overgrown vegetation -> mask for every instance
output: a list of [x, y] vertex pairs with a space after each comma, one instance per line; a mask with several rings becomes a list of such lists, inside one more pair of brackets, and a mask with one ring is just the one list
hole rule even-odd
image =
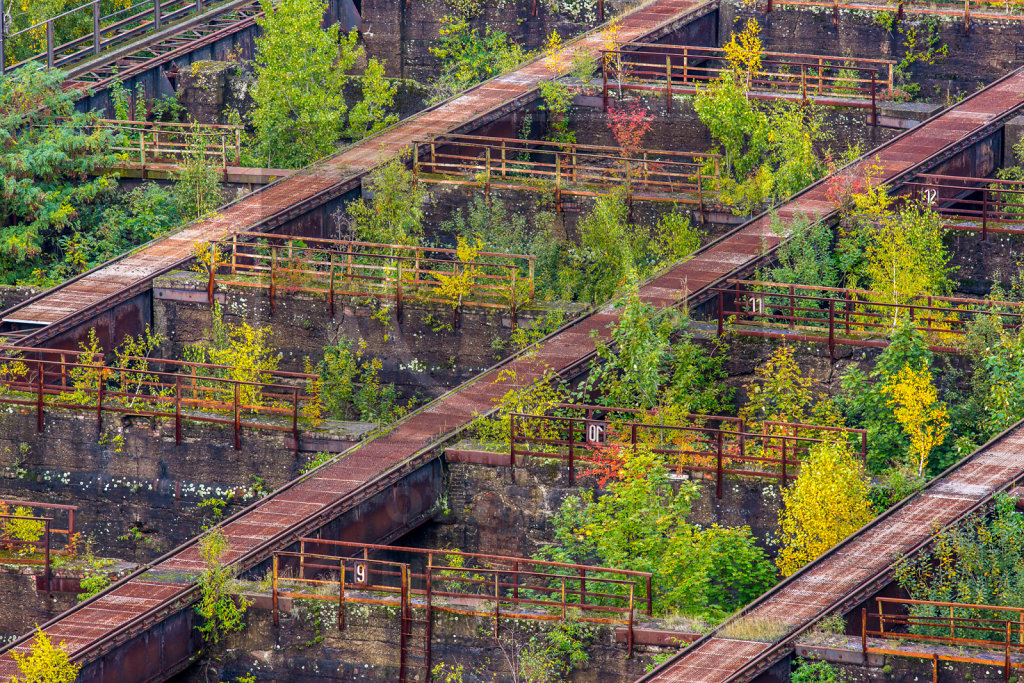
[[81, 667], [71, 661], [68, 653], [63, 648], [64, 644], [62, 640], [58, 645], [54, 645], [50, 637], [37, 626], [32, 644], [28, 653], [12, 652], [12, 656], [19, 669], [19, 676], [11, 679], [10, 683], [74, 683]]
[[234, 581], [232, 571], [222, 563], [227, 550], [227, 541], [220, 529], [215, 529], [202, 537], [199, 542], [199, 552], [206, 566], [198, 581], [200, 598], [195, 610], [200, 619], [197, 629], [202, 636], [207, 654], [221, 642], [230, 633], [241, 631], [245, 626], [244, 619], [249, 603], [247, 599], [237, 594], [233, 586]]

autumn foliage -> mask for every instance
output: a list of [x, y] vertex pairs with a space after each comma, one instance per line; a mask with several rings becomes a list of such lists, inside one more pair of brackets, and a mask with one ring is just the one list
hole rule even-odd
[[618, 106], [613, 105], [609, 106], [607, 115], [612, 135], [626, 156], [634, 156], [644, 145], [644, 139], [650, 131], [655, 118], [640, 102], [635, 101], [628, 105]]

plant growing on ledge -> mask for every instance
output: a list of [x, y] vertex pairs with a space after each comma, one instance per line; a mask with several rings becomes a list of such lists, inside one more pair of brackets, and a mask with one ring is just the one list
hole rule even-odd
[[244, 619], [245, 613], [250, 603], [244, 598], [236, 595], [233, 590], [233, 576], [230, 570], [221, 563], [227, 548], [227, 542], [223, 534], [219, 529], [215, 529], [204, 536], [199, 542], [199, 552], [206, 566], [198, 581], [200, 596], [199, 603], [195, 609], [201, 620], [197, 628], [203, 638], [207, 651], [215, 647], [230, 633], [241, 631], [245, 626]]
[[81, 667], [71, 661], [69, 654], [65, 651], [63, 640], [56, 647], [47, 635], [37, 625], [35, 637], [27, 655], [15, 651], [11, 653], [19, 669], [20, 676], [10, 679], [10, 683], [75, 683]]
[[315, 373], [317, 377], [309, 388], [311, 394], [317, 397], [316, 414], [309, 413], [304, 416], [313, 419], [322, 419], [324, 411], [332, 419], [372, 421], [382, 425], [395, 421], [404, 415], [408, 408], [398, 403], [398, 393], [393, 384], [384, 385], [378, 376], [382, 366], [380, 359], [365, 357], [366, 341], [361, 339], [355, 346], [347, 337], [341, 337], [336, 344], [325, 348], [323, 360], [315, 366], [306, 358], [305, 365], [306, 373]]
[[629, 105], [620, 107], [613, 104], [609, 106], [607, 116], [610, 129], [617, 143], [622, 149], [624, 156], [631, 157], [644, 147], [644, 140], [650, 131], [655, 119], [647, 110], [640, 101], [634, 101]]
[[456, 13], [446, 15], [441, 19], [440, 38], [429, 49], [432, 54], [442, 60], [442, 73], [432, 82], [430, 104], [442, 101], [475, 84], [511, 69], [528, 58], [530, 54], [503, 32], [486, 27], [482, 34], [471, 27], [466, 16]]
[[843, 443], [823, 442], [811, 447], [810, 456], [801, 466], [800, 475], [793, 486], [782, 491], [784, 507], [779, 516], [780, 524], [779, 538], [782, 548], [776, 563], [783, 576], [788, 576], [819, 556], [874, 517], [869, 497], [870, 484], [861, 467]]
[[557, 80], [540, 81], [540, 92], [544, 103], [542, 108], [548, 115], [548, 134], [547, 139], [554, 142], [571, 143], [577, 142], [575, 132], [569, 132], [568, 114], [572, 103], [573, 93], [569, 86]]
[[927, 365], [922, 364], [918, 369], [906, 365], [882, 387], [882, 391], [887, 397], [887, 404], [893, 407], [895, 417], [910, 441], [913, 463], [919, 476], [923, 476], [930, 454], [944, 442], [949, 427], [948, 412], [944, 403], [938, 400], [938, 393]]
[[355, 235], [362, 241], [396, 245], [419, 245], [422, 234], [423, 205], [427, 198], [427, 193], [422, 186], [416, 183], [412, 173], [400, 159], [394, 159], [372, 171], [364, 182], [365, 193], [373, 199], [359, 198], [348, 205], [347, 210]]

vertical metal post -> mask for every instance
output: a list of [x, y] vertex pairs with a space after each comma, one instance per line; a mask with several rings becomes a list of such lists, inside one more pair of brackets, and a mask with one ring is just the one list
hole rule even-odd
[[969, 33], [970, 19], [970, 0], [964, 0], [964, 34], [966, 37]]
[[652, 582], [652, 577], [647, 575], [646, 580], [647, 608], [647, 616], [653, 616], [653, 605]]
[[604, 22], [605, 18], [604, 7], [604, 0], [598, 0], [598, 18], [599, 22]]
[[412, 161], [413, 167], [413, 181], [414, 185], [418, 185], [419, 167], [419, 146], [418, 142], [414, 142], [413, 145]]
[[628, 650], [627, 657], [631, 658], [633, 646], [633, 633], [634, 611], [634, 587], [631, 583], [629, 598], [628, 617], [629, 621], [628, 626]]
[[608, 106], [608, 80], [607, 76], [608, 58], [608, 54], [602, 50], [601, 57], [602, 85], [602, 109], [606, 110]]
[[159, 29], [161, 25], [162, 13], [161, 0], [154, 0], [154, 28]]
[[516, 460], [516, 416], [511, 414], [510, 419], [510, 475], [512, 483], [515, 483], [515, 474], [514, 476]]
[[234, 383], [233, 401], [234, 417], [234, 428], [235, 450], [241, 450], [240, 435], [240, 418], [239, 395], [239, 384], [236, 380]]
[[232, 233], [232, 243], [231, 266], [231, 272], [232, 276], [235, 276], [237, 271], [237, 250], [238, 244], [237, 237], [237, 233]]
[[97, 440], [99, 440], [102, 434], [102, 412], [104, 388], [105, 380], [102, 365], [100, 365], [98, 373], [97, 407]]
[[94, 54], [99, 54], [101, 42], [100, 35], [100, 0], [94, 0], [92, 10], [93, 51]]
[[862, 633], [861, 643], [862, 645], [862, 650], [863, 664], [866, 665], [868, 660], [867, 653], [867, 607], [861, 609]]
[[[51, 580], [52, 580], [51, 569], [51, 519], [44, 519], [45, 529], [45, 581], [47, 594], [52, 591]], [[1008, 624], [1007, 633], [1009, 633], [1009, 622]]]
[[835, 350], [834, 327], [834, 322], [835, 312], [834, 308], [835, 300], [830, 298], [829, 301], [829, 334], [828, 341], [830, 353], [830, 359], [833, 363], [835, 360]]
[[781, 437], [782, 445], [782, 454], [781, 458], [782, 464], [782, 485], [784, 489], [787, 484], [787, 441], [784, 435]]
[[53, 20], [51, 19], [46, 21], [46, 39], [47, 61], [47, 67], [52, 69], [54, 65], [54, 56], [53, 52], [54, 44], [54, 39]]
[[511, 275], [510, 307], [511, 327], [512, 331], [515, 331], [517, 326], [516, 290], [516, 272], [517, 268], [514, 265], [510, 267]]
[[[575, 478], [574, 459], [574, 450], [573, 427], [575, 422], [571, 417], [569, 422], [568, 447], [569, 483], [570, 486], [574, 485]], [[586, 423], [583, 424], [584, 432], [586, 429]]]
[[335, 317], [335, 289], [334, 285], [335, 277], [335, 253], [333, 250], [329, 252], [330, 256], [329, 275], [329, 302], [330, 316], [333, 320]]
[[44, 391], [43, 370], [42, 359], [36, 360], [37, 370], [37, 430], [40, 434], [43, 430], [44, 424], [44, 415], [43, 411], [44, 399]]
[[500, 599], [499, 576], [499, 572], [496, 568], [494, 571], [494, 597], [495, 601], [494, 614], [494, 636], [496, 640], [498, 637], [500, 613]]
[[877, 125], [876, 95], [876, 87], [875, 72], [872, 68], [871, 75], [871, 93], [872, 97], [871, 122], [872, 127]]
[[563, 575], [561, 579], [561, 598], [562, 618], [563, 622], [566, 618], [566, 585], [565, 576]]
[[666, 91], [666, 103], [667, 111], [671, 113], [672, 107], [672, 74], [671, 55], [666, 55], [666, 78], [667, 82]]
[[277, 245], [271, 246], [272, 252], [271, 266], [269, 292], [271, 312], [272, 316], [275, 312], [276, 305], [275, 302], [276, 276], [277, 260]]
[[987, 241], [987, 224], [988, 202], [988, 190], [984, 189], [982, 191], [983, 196], [982, 217], [982, 241]]
[[279, 627], [278, 598], [278, 556], [276, 553], [273, 557], [272, 566], [272, 603], [273, 623], [275, 627]]
[[306, 543], [304, 539], [300, 540], [299, 561], [299, 579], [304, 581], [305, 577], [305, 565]]
[[581, 607], [586, 604], [586, 570], [582, 567], [578, 570], [580, 577], [580, 603]]
[[339, 562], [339, 569], [340, 573], [339, 578], [339, 594], [338, 617], [338, 628], [339, 632], [343, 631], [345, 627], [345, 570], [344, 557]]
[[1011, 623], [1008, 619], [1006, 623], [1004, 659], [1004, 681], [1009, 682], [1010, 678], [1011, 663], [1010, 658]]
[[[518, 577], [519, 577], [519, 561], [513, 561], [513, 601], [518, 603], [519, 595]], [[1024, 613], [1022, 613], [1022, 618], [1024, 618]]]
[[717, 497], [720, 501], [722, 497], [723, 479], [723, 437], [722, 432], [719, 428], [718, 432], [717, 443], [717, 478], [716, 487]]
[[402, 257], [396, 257], [396, 271], [397, 275], [396, 292], [396, 299], [397, 303], [396, 308], [396, 315], [398, 323], [402, 323], [403, 319], [403, 303], [402, 280]]
[[298, 407], [299, 397], [299, 391], [298, 387], [293, 387], [293, 416], [292, 430], [294, 442], [294, 455], [297, 459], [299, 452], [299, 434], [297, 426]]
[[406, 681], [407, 624], [408, 614], [407, 615], [408, 593], [408, 574], [406, 565], [401, 565], [401, 596], [400, 619], [400, 681]]
[[180, 375], [176, 374], [175, 379], [175, 439], [176, 445], [181, 445], [181, 382]]
[[723, 311], [724, 301], [723, 292], [719, 289], [717, 298], [718, 300], [718, 323], [717, 336], [721, 337], [723, 335], [724, 321], [724, 309]]
[[807, 100], [806, 77], [806, 64], [801, 63], [801, 103], [806, 104]]

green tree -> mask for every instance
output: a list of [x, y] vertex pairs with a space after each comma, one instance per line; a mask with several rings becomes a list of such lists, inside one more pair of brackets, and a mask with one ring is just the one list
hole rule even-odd
[[348, 111], [348, 126], [344, 134], [355, 141], [377, 132], [398, 121], [398, 114], [387, 114], [388, 107], [393, 107], [398, 85], [384, 77], [384, 63], [374, 58], [370, 58], [366, 69], [362, 77], [362, 99]]
[[336, 23], [325, 30], [320, 26], [326, 9], [325, 0], [262, 0], [263, 17], [257, 20], [264, 34], [256, 40], [257, 52], [255, 63], [256, 84], [253, 90], [254, 108], [251, 116], [257, 135], [257, 153], [267, 167], [288, 168], [301, 167], [332, 152], [343, 128], [347, 108], [344, 99], [344, 75], [354, 64], [360, 52], [355, 31], [345, 36], [339, 35], [339, 27]]
[[603, 496], [595, 497], [592, 491], [579, 492], [566, 498], [553, 520], [557, 545], [543, 553], [551, 559], [575, 562], [595, 562], [612, 567], [652, 572], [655, 604], [659, 612], [679, 612], [691, 615], [719, 618], [750, 601], [773, 583], [774, 573], [764, 552], [756, 545], [748, 527], [701, 527], [688, 523], [686, 519], [698, 494], [697, 484], [685, 483], [678, 486], [669, 481], [663, 458], [641, 446], [624, 463], [619, 480], [611, 483]]
[[352, 221], [355, 234], [361, 241], [401, 245], [415, 245], [419, 243], [422, 233], [423, 205], [427, 198], [427, 191], [416, 182], [412, 174], [400, 160], [394, 159], [379, 167], [369, 174], [363, 184], [365, 195], [371, 199], [361, 197], [347, 207], [348, 214]]
[[80, 665], [73, 663], [68, 654], [63, 648], [63, 642], [55, 646], [47, 635], [37, 625], [35, 637], [27, 655], [16, 651], [11, 654], [19, 668], [19, 677], [11, 679], [10, 683], [74, 683], [78, 676]]
[[783, 509], [780, 513], [780, 528], [779, 537], [782, 548], [776, 563], [783, 576], [791, 575], [873, 518], [869, 494], [870, 482], [864, 474], [863, 469], [843, 443], [824, 442], [813, 445], [808, 460], [802, 464], [799, 475], [793, 487], [783, 490]]
[[[871, 290], [880, 294], [879, 300], [892, 304], [905, 304], [919, 295], [947, 295], [951, 288], [947, 265], [950, 257], [943, 242], [944, 231], [942, 218], [930, 209], [911, 204], [898, 213], [886, 215], [872, 232], [866, 250], [865, 277]], [[894, 325], [900, 315], [907, 315], [904, 310], [890, 309]]]
[[199, 552], [205, 564], [205, 568], [198, 581], [200, 596], [199, 602], [195, 609], [200, 618], [197, 628], [202, 635], [207, 648], [214, 648], [228, 634], [242, 630], [245, 626], [244, 619], [246, 611], [250, 603], [244, 598], [237, 595], [233, 588], [233, 575], [229, 568], [225, 567], [222, 562], [227, 549], [227, 541], [220, 529], [214, 529], [199, 540]]
[[471, 27], [467, 17], [458, 13], [442, 16], [439, 40], [429, 48], [432, 54], [442, 60], [441, 74], [433, 81], [431, 103], [442, 101], [475, 84], [511, 69], [526, 60], [530, 55], [503, 31], [485, 27], [482, 33]]
[[178, 207], [178, 214], [187, 221], [202, 216], [222, 203], [221, 184], [221, 174], [206, 155], [206, 139], [197, 126], [194, 124], [185, 137], [186, 148], [179, 170], [175, 173], [173, 194]]
[[[837, 397], [836, 404], [845, 415], [849, 423], [866, 429], [868, 437], [868, 470], [879, 474], [888, 467], [901, 464], [911, 449], [907, 436], [901, 428], [883, 388], [906, 367], [931, 367], [933, 356], [923, 336], [908, 320], [903, 320], [892, 333], [889, 346], [880, 354], [873, 368], [867, 371], [855, 366], [850, 367], [841, 378], [842, 393]], [[929, 464], [933, 470], [943, 465], [944, 459], [932, 457]]]
[[99, 211], [100, 203], [112, 195], [117, 186], [116, 177], [101, 170], [114, 166], [117, 137], [109, 130], [90, 130], [96, 115], [77, 112], [74, 108], [77, 91], [62, 89], [65, 73], [31, 64], [0, 77], [0, 274], [0, 280], [10, 282], [27, 278], [33, 269], [59, 252], [59, 241], [86, 230], [90, 213]]

